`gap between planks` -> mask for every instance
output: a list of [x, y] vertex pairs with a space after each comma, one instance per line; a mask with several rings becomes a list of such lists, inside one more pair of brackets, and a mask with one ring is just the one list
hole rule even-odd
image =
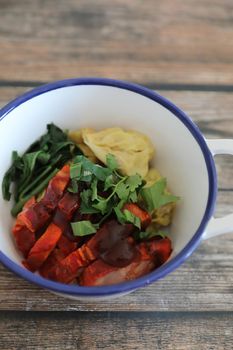
[[[148, 82], [144, 81], [140, 82], [132, 81], [132, 83], [137, 83], [153, 90], [170, 91], [184, 91], [215, 92], [233, 92], [233, 85], [229, 85], [221, 84], [217, 85], [205, 84], [192, 84], [172, 83], [152, 82]], [[54, 81], [33, 81], [15, 80], [17, 81], [9, 80], [0, 80], [0, 88], [5, 87], [32, 87], [30, 88], [38, 87], [42, 85], [47, 84]]]

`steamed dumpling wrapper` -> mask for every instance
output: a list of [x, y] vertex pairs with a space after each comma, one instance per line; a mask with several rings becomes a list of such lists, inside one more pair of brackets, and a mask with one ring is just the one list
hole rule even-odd
[[137, 173], [144, 178], [148, 172], [149, 166], [149, 162], [154, 154], [154, 147], [148, 137], [136, 131], [126, 131], [118, 127], [102, 129], [101, 131], [94, 132], [87, 129], [83, 131], [83, 141], [92, 151], [99, 160], [106, 164], [106, 158], [107, 154], [112, 154], [115, 156], [119, 166], [119, 170], [122, 174], [127, 176], [134, 175]]
[[96, 163], [97, 161], [97, 159], [95, 155], [89, 147], [84, 143], [83, 138], [83, 132], [85, 131], [92, 132], [95, 130], [88, 128], [83, 128], [83, 129], [71, 131], [69, 131], [68, 135], [69, 139], [76, 143], [86, 157], [90, 159], [92, 162]]
[[[167, 226], [171, 223], [173, 210], [175, 207], [175, 203], [169, 203], [157, 209], [152, 213], [152, 224], [150, 225], [157, 227], [163, 226]], [[145, 187], [146, 186], [150, 187], [151, 186], [162, 177], [160, 173], [159, 173], [157, 169], [151, 168], [148, 172], [145, 178], [146, 183]], [[166, 188], [165, 192], [169, 195], [170, 193]]]

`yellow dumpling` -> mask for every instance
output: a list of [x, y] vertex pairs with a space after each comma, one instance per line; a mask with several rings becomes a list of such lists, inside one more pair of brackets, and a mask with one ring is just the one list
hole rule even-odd
[[[160, 226], [167, 226], [171, 223], [173, 210], [175, 207], [175, 203], [169, 203], [155, 210], [152, 214], [152, 225], [154, 224]], [[148, 172], [145, 178], [146, 184], [145, 186], [151, 186], [162, 177], [158, 170], [154, 168], [151, 168]], [[165, 191], [167, 194], [170, 193], [167, 189]]]
[[95, 155], [92, 151], [83, 141], [83, 133], [84, 131], [93, 132], [94, 130], [89, 128], [85, 128], [79, 130], [69, 131], [68, 135], [69, 139], [76, 143], [86, 157], [90, 159], [92, 162], [96, 163], [97, 161], [97, 159]]
[[153, 184], [161, 178], [162, 178], [162, 177], [158, 170], [154, 168], [150, 168], [147, 174], [148, 175], [146, 175], [144, 180], [146, 181], [146, 185], [144, 186], [149, 187], [153, 185]]
[[91, 131], [87, 129], [82, 132], [84, 142], [93, 152], [97, 158], [106, 164], [106, 157], [108, 153], [112, 154], [116, 157], [119, 167], [120, 172], [125, 175], [133, 175], [137, 173], [144, 178], [148, 172], [149, 163], [154, 153], [154, 147], [148, 137], [136, 131], [126, 131], [117, 127], [109, 128], [96, 132]]

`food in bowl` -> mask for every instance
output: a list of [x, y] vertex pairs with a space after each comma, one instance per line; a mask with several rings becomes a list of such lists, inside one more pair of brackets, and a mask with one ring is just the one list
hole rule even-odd
[[33, 143], [21, 157], [14, 150], [12, 165], [5, 174], [2, 185], [3, 197], [8, 201], [13, 194], [15, 202], [11, 214], [17, 218], [12, 230], [16, 245], [24, 257], [23, 265], [32, 272], [37, 272], [45, 278], [64, 283], [74, 283], [84, 286], [97, 286], [114, 284], [134, 279], [146, 274], [160, 266], [167, 261], [172, 251], [172, 242], [163, 230], [171, 224], [173, 212], [178, 198], [169, 192], [166, 181], [156, 169], [150, 168], [150, 161], [154, 153], [154, 148], [148, 137], [136, 131], [122, 129], [118, 127], [97, 131], [87, 128], [76, 131], [65, 132], [53, 124], [48, 124], [47, 133]]

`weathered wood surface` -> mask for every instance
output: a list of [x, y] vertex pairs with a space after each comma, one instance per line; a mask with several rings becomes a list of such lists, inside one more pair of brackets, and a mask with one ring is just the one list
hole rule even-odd
[[[44, 311], [55, 310], [106, 311], [179, 311], [187, 310], [191, 311], [216, 310], [233, 311], [233, 234], [229, 234], [202, 243], [198, 249], [187, 262], [176, 271], [164, 279], [125, 297], [106, 302], [92, 303], [67, 300], [49, 293], [18, 278], [1, 266], [0, 270], [0, 310], [33, 310]], [[200, 127], [206, 137], [233, 137], [233, 121], [232, 117], [233, 103], [232, 93], [176, 91], [158, 91], [172, 100], [187, 112]], [[232, 212], [233, 201], [232, 196], [233, 184], [232, 180], [233, 168], [232, 158], [228, 156], [216, 158], [219, 177], [219, 194], [216, 215], [220, 216]], [[0, 88], [0, 106], [26, 90], [25, 87], [11, 88]], [[11, 291], [14, 285], [14, 292]]]
[[228, 313], [130, 313], [116, 313], [111, 315], [108, 313], [95, 313], [91, 314], [83, 313], [49, 313], [1, 313], [0, 318], [0, 327], [1, 331], [0, 342], [0, 346], [1, 350], [19, 350], [23, 349], [32, 350], [59, 350], [63, 349], [70, 350], [76, 349], [89, 350], [105, 349], [112, 350], [124, 349], [131, 350], [151, 349], [156, 350], [200, 350], [204, 349], [213, 350], [231, 350], [233, 341], [232, 327], [233, 315]]
[[233, 28], [232, 24], [233, 6], [232, 0], [197, 0], [193, 1], [171, 0], [124, 1], [120, 0], [109, 1], [105, 0], [68, 0], [64, 1], [50, 0], [43, 1], [39, 0], [0, 0], [0, 45], [1, 49], [0, 70], [0, 80], [31, 80], [44, 81], [76, 76], [101, 76], [114, 77], [152, 84], [161, 83], [173, 83], [229, 85], [233, 83]]

